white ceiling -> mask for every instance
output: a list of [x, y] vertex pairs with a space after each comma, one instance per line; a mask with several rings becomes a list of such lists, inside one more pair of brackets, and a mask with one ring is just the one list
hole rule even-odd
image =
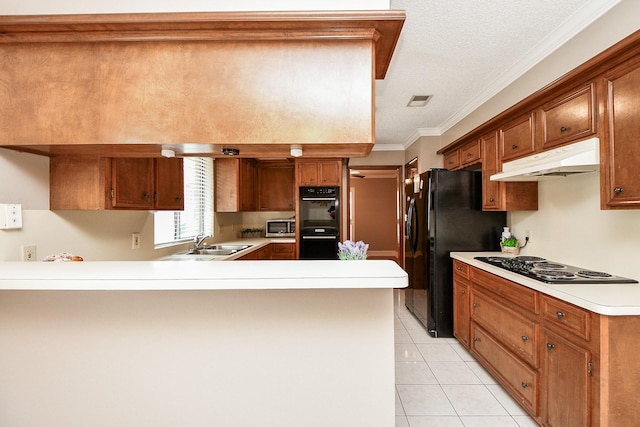
[[[376, 143], [374, 150], [404, 150], [421, 136], [440, 135], [520, 76], [615, 5], [621, 0], [392, 0], [390, 9], [402, 9], [406, 11], [406, 20], [385, 79], [376, 81]], [[406, 107], [412, 95], [433, 95], [425, 107]]]

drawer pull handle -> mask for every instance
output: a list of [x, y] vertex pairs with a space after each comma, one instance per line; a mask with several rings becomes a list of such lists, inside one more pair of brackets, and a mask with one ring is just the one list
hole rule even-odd
[[621, 187], [615, 187], [613, 191], [614, 191], [615, 194], [619, 194], [623, 192], [623, 188]]
[[525, 382], [522, 382], [521, 384], [522, 388], [528, 388], [529, 384]]
[[528, 336], [523, 336], [521, 337], [523, 342], [527, 342], [529, 340]]
[[557, 313], [556, 311], [556, 315], [558, 319], [561, 319], [565, 317], [565, 314], [562, 312], [558, 311]]
[[566, 127], [562, 126], [560, 129], [561, 132], [565, 132], [569, 129]]
[[547, 343], [547, 345], [546, 345], [549, 350], [551, 350], [555, 348], [555, 345], [551, 343]]

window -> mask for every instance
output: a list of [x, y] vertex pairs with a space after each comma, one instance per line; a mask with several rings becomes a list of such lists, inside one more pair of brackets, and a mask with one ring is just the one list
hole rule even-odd
[[187, 157], [184, 161], [184, 211], [160, 211], [154, 213], [154, 239], [156, 247], [167, 246], [173, 244], [192, 240], [197, 234], [202, 233], [213, 236], [213, 159], [209, 158]]

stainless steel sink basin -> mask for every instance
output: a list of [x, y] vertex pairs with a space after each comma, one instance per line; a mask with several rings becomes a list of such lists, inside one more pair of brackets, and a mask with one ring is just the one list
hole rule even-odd
[[222, 256], [231, 255], [240, 251], [248, 248], [253, 245], [214, 245], [199, 249], [193, 249], [176, 255], [215, 255]]

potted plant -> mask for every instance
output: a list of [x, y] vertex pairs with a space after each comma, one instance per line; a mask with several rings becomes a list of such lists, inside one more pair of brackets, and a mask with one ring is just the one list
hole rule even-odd
[[514, 255], [518, 255], [520, 249], [518, 245], [518, 241], [516, 237], [512, 236], [502, 238], [500, 244], [502, 253], [509, 253]]
[[338, 256], [340, 260], [363, 260], [367, 259], [367, 252], [369, 245], [361, 241], [354, 242], [350, 240], [347, 240], [343, 243], [338, 242]]

